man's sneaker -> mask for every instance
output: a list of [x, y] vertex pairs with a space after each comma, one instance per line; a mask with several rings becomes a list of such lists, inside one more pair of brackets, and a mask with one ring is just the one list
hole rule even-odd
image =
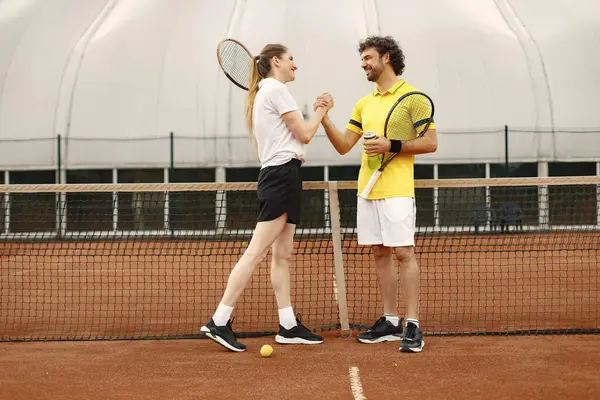
[[401, 340], [405, 337], [406, 329], [403, 327], [401, 331], [402, 332], [396, 333], [393, 335], [397, 337]]
[[406, 327], [405, 336], [402, 340], [400, 347], [400, 352], [421, 352], [425, 344], [422, 332], [419, 327], [414, 324], [409, 322]]
[[207, 324], [201, 328], [201, 332], [205, 333], [207, 337], [224, 347], [231, 351], [238, 352], [242, 352], [246, 350], [246, 346], [243, 344], [238, 342], [236, 336], [231, 327], [231, 320], [229, 320], [225, 326], [216, 326], [212, 318], [211, 318]]
[[400, 319], [398, 326], [395, 326], [383, 316], [377, 320], [373, 326], [357, 336], [357, 341], [368, 344], [372, 344], [387, 341], [401, 341], [403, 337], [403, 318]]
[[320, 336], [313, 333], [301, 323], [299, 318], [297, 315], [296, 319], [297, 325], [288, 330], [283, 327], [284, 326], [279, 325], [279, 329], [278, 333], [275, 338], [275, 341], [280, 344], [318, 344], [323, 343], [323, 338]]

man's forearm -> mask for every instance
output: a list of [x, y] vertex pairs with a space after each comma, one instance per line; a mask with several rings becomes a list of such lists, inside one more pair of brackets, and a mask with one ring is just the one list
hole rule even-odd
[[322, 124], [329, 140], [339, 154], [346, 154], [350, 149], [348, 145], [347, 139], [345, 135], [336, 128], [327, 115], [322, 119]]
[[437, 141], [437, 135], [433, 132], [428, 132], [424, 136], [411, 141], [402, 141], [401, 154], [410, 154], [414, 155], [421, 154], [431, 153], [436, 151], [438, 146]]

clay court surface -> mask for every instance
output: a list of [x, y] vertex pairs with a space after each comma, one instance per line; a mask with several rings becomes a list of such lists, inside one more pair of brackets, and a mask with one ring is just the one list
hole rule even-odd
[[[339, 332], [326, 330], [340, 324], [330, 240], [300, 240], [292, 281], [295, 307], [309, 328], [325, 327], [325, 344], [317, 346], [276, 346], [273, 336], [240, 339], [249, 346], [245, 354], [230, 353], [205, 338], [162, 340], [36, 341], [40, 339], [88, 339], [198, 336], [199, 329], [215, 309], [232, 266], [237, 260], [245, 242], [157, 241], [5, 243], [1, 244], [2, 286], [0, 333], [6, 342], [0, 343], [0, 399], [187, 399], [210, 398], [253, 399], [360, 399], [393, 398], [440, 399], [600, 399], [600, 335], [537, 335], [445, 336], [444, 331], [459, 333], [572, 329], [598, 332], [599, 323], [598, 233], [561, 233], [545, 235], [433, 235], [420, 239], [418, 256], [421, 267], [421, 323], [428, 334], [423, 354], [399, 354], [397, 343], [365, 345], [337, 336]], [[344, 266], [350, 324], [369, 325], [381, 314], [376, 281], [369, 254], [354, 246], [354, 238], [344, 239]], [[277, 326], [276, 304], [268, 281], [268, 259], [259, 266], [236, 311], [235, 330], [247, 332], [275, 331]], [[271, 358], [262, 358], [258, 351], [264, 343], [274, 344], [275, 351]]]
[[[0, 343], [0, 399], [191, 399], [214, 398], [247, 399], [373, 399], [396, 398], [439, 399], [599, 399], [600, 393], [600, 337], [596, 335], [583, 335], [427, 337], [424, 351], [419, 354], [399, 354], [397, 343], [363, 345], [352, 340], [326, 335], [326, 343], [316, 346], [276, 346], [272, 337], [244, 339], [249, 351], [240, 354], [228, 352], [207, 339], [173, 340]], [[271, 343], [275, 348], [272, 358], [261, 358], [258, 348], [265, 343]], [[358, 382], [351, 383], [350, 370], [358, 367]]]

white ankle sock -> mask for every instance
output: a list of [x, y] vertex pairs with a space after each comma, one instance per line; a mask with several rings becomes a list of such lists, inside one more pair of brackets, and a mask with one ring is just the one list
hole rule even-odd
[[391, 314], [384, 314], [386, 320], [390, 322], [396, 327], [399, 325], [399, 317]]
[[289, 330], [290, 329], [297, 325], [296, 320], [293, 309], [291, 306], [286, 308], [280, 309], [278, 310], [280, 322], [280, 325]]
[[225, 326], [229, 320], [233, 311], [234, 307], [227, 306], [222, 303], [219, 303], [218, 307], [213, 316], [213, 320], [216, 326]]
[[406, 319], [406, 323], [409, 324], [407, 323], [411, 323], [415, 325], [416, 325], [417, 328], [419, 328], [419, 324], [418, 320], [414, 319]]

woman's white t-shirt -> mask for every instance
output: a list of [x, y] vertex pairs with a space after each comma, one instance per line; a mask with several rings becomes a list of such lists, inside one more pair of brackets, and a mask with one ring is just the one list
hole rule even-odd
[[258, 144], [258, 154], [262, 168], [284, 164], [295, 157], [304, 163], [305, 145], [297, 139], [287, 127], [281, 116], [285, 113], [298, 110], [297, 105], [287, 89], [286, 85], [273, 78], [265, 78], [259, 82], [259, 90], [254, 101], [253, 114], [253, 131]]

